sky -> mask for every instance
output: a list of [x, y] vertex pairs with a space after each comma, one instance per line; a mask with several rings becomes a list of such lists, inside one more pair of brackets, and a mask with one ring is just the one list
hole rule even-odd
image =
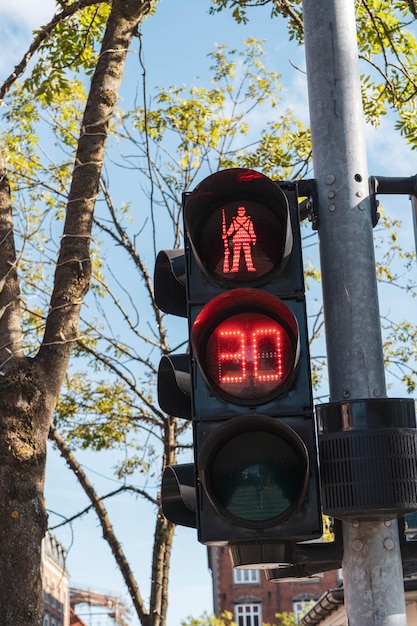
[[[144, 59], [151, 90], [158, 85], [191, 84], [195, 77], [206, 75], [208, 66], [207, 55], [216, 43], [236, 46], [249, 36], [267, 40], [265, 46], [269, 56], [268, 64], [283, 76], [285, 105], [308, 124], [308, 105], [303, 51], [289, 44], [286, 29], [282, 22], [270, 19], [268, 8], [252, 10], [248, 26], [236, 25], [229, 12], [214, 16], [208, 15], [208, 2], [201, 0], [160, 0], [155, 15], [145, 20], [142, 29]], [[177, 528], [171, 574], [168, 626], [176, 626], [189, 615], [197, 617], [205, 611], [212, 612], [212, 590], [205, 546], [198, 544], [194, 529]], [[101, 589], [111, 594], [126, 597], [122, 581], [95, 517], [90, 513], [71, 525], [54, 531], [68, 551], [67, 563], [73, 585]], [[154, 511], [128, 495], [121, 495], [107, 502], [112, 523], [121, 537], [124, 550], [138, 579], [142, 594], [146, 600], [149, 587], [151, 534], [142, 532], [143, 528], [152, 529], [154, 522]], [[31, 30], [49, 21], [55, 7], [51, 0], [0, 0], [0, 39], [2, 43], [2, 54], [0, 60], [0, 82], [8, 75], [27, 47]], [[394, 130], [392, 118], [387, 118], [378, 129], [366, 128], [370, 174], [397, 176], [410, 176], [417, 172], [416, 156]], [[88, 504], [71, 473], [58, 453], [50, 449], [47, 470], [46, 494], [51, 526], [58, 524], [61, 519], [83, 509]], [[117, 486], [111, 470], [116, 457], [83, 452], [77, 456], [99, 493], [109, 492]], [[136, 49], [131, 56], [122, 89], [122, 98], [128, 103], [135, 95], [140, 70]], [[410, 244], [412, 236], [410, 207], [407, 198], [386, 201], [387, 209], [404, 216], [403, 241]], [[139, 623], [132, 615], [131, 626]]]

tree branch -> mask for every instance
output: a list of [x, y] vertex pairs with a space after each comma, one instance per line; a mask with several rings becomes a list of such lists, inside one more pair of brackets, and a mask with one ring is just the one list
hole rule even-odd
[[53, 372], [50, 380], [55, 386], [56, 397], [61, 387], [74, 341], [78, 339], [78, 325], [81, 306], [89, 285], [91, 275], [90, 242], [93, 219], [93, 213], [98, 192], [110, 122], [116, 106], [118, 91], [121, 83], [127, 51], [137, 28], [138, 23], [150, 10], [156, 0], [115, 0], [107, 23], [100, 54], [92, 80], [91, 87], [83, 118], [67, 206], [66, 217], [58, 262], [56, 268], [54, 286], [43, 341], [36, 359], [45, 369], [46, 376]]
[[0, 153], [0, 317], [1, 321], [0, 344], [0, 377], [4, 366], [13, 356], [22, 356], [22, 327], [20, 313], [20, 292], [17, 271], [17, 260], [14, 240], [12, 210], [10, 190], [5, 163]]
[[[128, 485], [124, 485], [119, 488], [107, 494], [100, 496], [100, 500], [102, 501], [108, 498], [110, 498], [124, 491], [132, 491], [144, 497], [150, 501], [153, 505], [158, 505], [158, 502], [154, 499], [150, 497], [148, 493], [143, 490]], [[52, 531], [56, 529], [71, 523], [77, 519], [81, 518], [93, 509], [95, 505], [91, 504], [81, 511], [75, 514], [56, 525], [49, 527], [49, 530]], [[54, 441], [50, 433], [49, 438]]]
[[51, 21], [38, 32], [32, 43], [20, 62], [15, 66], [14, 70], [3, 83], [0, 89], [0, 101], [2, 101], [7, 94], [14, 83], [25, 71], [32, 57], [40, 47], [44, 40], [48, 38], [55, 27], [64, 20], [78, 12], [82, 8], [96, 4], [101, 4], [101, 0], [80, 0], [68, 6], [61, 5], [64, 9], [59, 13], [55, 14]]
[[49, 438], [55, 443], [71, 469], [74, 473], [91, 503], [99, 519], [103, 532], [103, 537], [108, 543], [122, 575], [128, 590], [141, 624], [146, 625], [149, 617], [134, 576], [130, 568], [130, 566], [125, 556], [121, 545], [117, 539], [102, 500], [96, 493], [92, 485], [78, 462], [72, 453], [64, 440], [52, 424], [49, 433]]

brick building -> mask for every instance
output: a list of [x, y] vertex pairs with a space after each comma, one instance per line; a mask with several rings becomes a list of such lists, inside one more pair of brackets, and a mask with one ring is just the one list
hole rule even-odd
[[272, 624], [276, 623], [275, 613], [293, 612], [297, 617], [306, 612], [327, 590], [335, 588], [340, 584], [338, 571], [327, 572], [314, 578], [278, 582], [274, 583], [268, 581], [263, 571], [259, 570], [238, 570], [232, 568], [227, 547], [209, 547], [209, 566], [212, 574], [214, 611], [217, 617], [226, 611], [231, 612], [238, 626], [259, 626], [263, 623]]

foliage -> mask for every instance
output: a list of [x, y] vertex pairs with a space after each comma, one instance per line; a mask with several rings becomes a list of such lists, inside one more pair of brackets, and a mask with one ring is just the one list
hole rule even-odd
[[30, 74], [23, 84], [24, 89], [35, 97], [43, 105], [52, 105], [72, 98], [74, 81], [72, 77], [81, 72], [88, 76], [92, 74], [96, 66], [98, 50], [96, 48], [97, 44], [101, 41], [103, 30], [110, 12], [110, 4], [98, 3], [78, 11], [67, 19], [58, 22], [54, 30], [54, 36], [46, 38], [41, 47], [35, 64]]
[[295, 626], [296, 624], [295, 617], [293, 613], [289, 612], [284, 612], [282, 613], [277, 613], [276, 615], [277, 621], [277, 625], [275, 626]]
[[[91, 249], [92, 287], [82, 312], [74, 350], [74, 360], [53, 417], [72, 449], [106, 450], [115, 448], [124, 452], [114, 471], [124, 481], [143, 472], [150, 478], [149, 489], [158, 488], [162, 467], [190, 449], [188, 423], [162, 414], [154, 397], [159, 356], [177, 350], [186, 340], [186, 329], [178, 324], [168, 326], [156, 306], [150, 270], [158, 247], [178, 247], [182, 244], [181, 193], [210, 173], [226, 167], [243, 166], [261, 170], [273, 179], [296, 179], [309, 176], [311, 165], [310, 130], [282, 108], [280, 77], [267, 68], [262, 43], [249, 38], [241, 51], [218, 45], [210, 55], [211, 85], [161, 86], [150, 103], [122, 112], [108, 123], [114, 141], [100, 178]], [[38, 35], [39, 46], [31, 68], [20, 84], [7, 80], [8, 95], [4, 103], [0, 151], [8, 155], [15, 211], [25, 351], [32, 356], [40, 347], [47, 320], [61, 232], [74, 172], [73, 165], [87, 99], [86, 81], [96, 66], [103, 29], [111, 8], [110, 3], [84, 2], [71, 14], [69, 3], [61, 6], [66, 16]], [[399, 116], [398, 129], [415, 145], [415, 41], [405, 27], [415, 18], [410, 5], [375, 0], [357, 3], [360, 54], [365, 66], [362, 83], [365, 114], [376, 125], [388, 107], [395, 107]], [[405, 272], [415, 258], [398, 243], [399, 224], [382, 216], [379, 228], [381, 239], [377, 269], [379, 280], [415, 294], [416, 285]], [[415, 388], [417, 329], [411, 322], [391, 320], [387, 314], [385, 341], [386, 362], [411, 392]], [[273, 15], [287, 18], [290, 37], [302, 42], [301, 0], [251, 1], [213, 0], [213, 12], [231, 6], [238, 21], [246, 21], [248, 7], [270, 4]], [[306, 257], [306, 275], [312, 294], [312, 340], [316, 346], [323, 332], [322, 312], [315, 286], [321, 277], [315, 263], [317, 237], [305, 229], [305, 243], [311, 243], [311, 259]], [[169, 548], [173, 528], [162, 527], [160, 514], [156, 522], [154, 559], [160, 547], [168, 555], [162, 567], [169, 568]], [[230, 614], [219, 620], [209, 616], [183, 623], [187, 626], [232, 626]], [[133, 176], [141, 179], [141, 203], [127, 197], [123, 182]], [[316, 355], [313, 381], [318, 388], [325, 375], [325, 359], [323, 350]], [[282, 625], [287, 626], [290, 616], [281, 616]]]
[[288, 19], [288, 27], [290, 39], [295, 39], [302, 40], [303, 32], [301, 4], [303, 0], [211, 0], [212, 4], [210, 9], [210, 13], [214, 14], [226, 8], [232, 9], [232, 13], [235, 20], [239, 23], [247, 23], [249, 19], [247, 12], [247, 7], [262, 7], [269, 4], [271, 17], [283, 16]]
[[[218, 46], [209, 56], [212, 63], [210, 69], [212, 73], [211, 88], [192, 86], [188, 90], [184, 87], [161, 88], [154, 100], [157, 108], [141, 109], [133, 112], [135, 119], [134, 129], [142, 134], [146, 132], [155, 147], [161, 149], [163, 145], [171, 146], [171, 138], [177, 141], [172, 155], [163, 163], [171, 175], [165, 177], [166, 183], [177, 184], [171, 191], [188, 188], [205, 168], [212, 170], [235, 166], [262, 167], [266, 174], [277, 178], [300, 177], [307, 171], [310, 154], [309, 132], [287, 112], [274, 112], [275, 121], [262, 128], [258, 121], [265, 109], [270, 117], [273, 109], [279, 108], [280, 96], [279, 76], [265, 67], [262, 59], [265, 55], [261, 42], [250, 39], [244, 42], [243, 51], [229, 50], [227, 46]], [[131, 116], [131, 111], [124, 120]]]
[[[218, 618], [213, 614], [209, 614], [205, 612], [198, 618], [189, 617], [181, 622], [181, 626], [236, 626], [236, 622], [232, 621], [233, 615], [229, 612], [225, 612]], [[277, 621], [273, 626], [295, 626], [296, 624], [294, 613], [288, 612], [284, 612], [282, 613], [277, 613], [276, 616]], [[267, 624], [263, 624], [263, 626], [272, 626]]]
[[[177, 247], [181, 242], [181, 191], [190, 188], [203, 173], [225, 167], [242, 166], [263, 168], [269, 175], [281, 178], [294, 178], [307, 171], [310, 156], [308, 131], [287, 112], [279, 114], [279, 121], [259, 129], [259, 140], [249, 121], [264, 117], [262, 111], [278, 108], [280, 100], [279, 77], [262, 63], [264, 53], [260, 43], [252, 39], [245, 42], [242, 52], [219, 45], [209, 57], [212, 76], [210, 87], [200, 86], [159, 88], [152, 106], [121, 113], [121, 126], [114, 128], [122, 158], [115, 163], [122, 169], [133, 164], [153, 185], [149, 223], [166, 224], [163, 229], [148, 231], [156, 249], [162, 235], [165, 239], [164, 247]], [[93, 290], [96, 319], [83, 319], [85, 340], [79, 342], [76, 354], [87, 359], [96, 372], [93, 381], [86, 383], [84, 373], [70, 373], [55, 416], [56, 423], [76, 446], [98, 449], [126, 445], [131, 446], [131, 454], [118, 469], [119, 475], [131, 474], [136, 467], [142, 471], [158, 458], [153, 451], [159, 448], [165, 425], [154, 398], [155, 379], [160, 351], [166, 352], [171, 348], [161, 320], [149, 316], [146, 322], [152, 333], [145, 334], [140, 321], [146, 314], [143, 304], [140, 312], [121, 281], [102, 257], [100, 271], [103, 278], [93, 275]], [[129, 263], [143, 286], [155, 313], [153, 290], [145, 258], [152, 258], [152, 251], [139, 252], [135, 239], [135, 220], [130, 220], [126, 207], [116, 208], [106, 185], [103, 196], [107, 211], [100, 207], [95, 220], [105, 247], [117, 242], [119, 255], [112, 251], [112, 264]], [[188, 437], [179, 446], [179, 450], [187, 449]], [[123, 328], [123, 334], [114, 334], [114, 328]], [[145, 146], [150, 150], [149, 158], [144, 154]], [[174, 338], [178, 344], [178, 331], [174, 330]], [[186, 428], [179, 425], [179, 434]], [[113, 386], [117, 394], [109, 393]], [[155, 437], [158, 443], [150, 444]]]
[[233, 616], [230, 612], [226, 611], [218, 618], [213, 614], [209, 614], [205, 612], [198, 618], [191, 617], [191, 616], [181, 622], [181, 626], [237, 626], [233, 620]]
[[[359, 55], [363, 65], [362, 84], [363, 106], [366, 119], [373, 124], [377, 125], [390, 107], [398, 112], [397, 128], [406, 138], [413, 148], [417, 148], [416, 116], [417, 64], [417, 42], [415, 24], [417, 17], [415, 3], [402, 0], [356, 0], [357, 28]], [[212, 0], [210, 10], [213, 14], [229, 8], [238, 23], [249, 21], [249, 9], [268, 5], [272, 17], [280, 17], [285, 19], [288, 27], [290, 38], [303, 43], [302, 0]]]
[[[210, 55], [211, 85], [160, 87], [149, 106], [120, 113], [120, 124], [112, 127], [121, 157], [113, 163], [108, 163], [109, 179], [103, 177], [101, 201], [97, 208], [92, 289], [82, 320], [81, 335], [75, 351], [95, 373], [93, 379], [84, 385], [85, 373], [72, 368], [66, 379], [66, 390], [62, 395], [55, 415], [56, 423], [75, 445], [100, 450], [107, 447], [132, 445], [132, 456], [118, 472], [131, 474], [136, 466], [142, 470], [157, 460], [149, 438], [158, 437], [165, 423], [154, 401], [154, 386], [159, 354], [174, 348], [155, 314], [152, 284], [148, 267], [154, 260], [148, 244], [139, 254], [137, 234], [142, 228], [126, 197], [119, 202], [111, 197], [111, 184], [114, 168], [140, 171], [150, 190], [149, 213], [143, 210], [139, 220], [153, 227], [144, 229], [142, 236], [153, 242], [153, 253], [160, 247], [178, 247], [181, 243], [181, 192], [209, 173], [220, 168], [241, 166], [259, 169], [272, 178], [291, 179], [307, 177], [310, 171], [311, 147], [309, 131], [288, 111], [281, 111], [280, 75], [267, 69], [261, 42], [249, 38], [241, 51], [220, 44]], [[92, 67], [96, 56], [96, 35], [108, 12], [108, 6], [92, 6], [71, 18], [71, 23], [83, 42], [80, 54], [76, 53], [75, 40], [69, 39], [64, 50], [59, 43], [68, 26], [63, 24], [44, 44], [32, 75], [12, 91], [14, 106], [7, 108], [4, 118], [3, 146], [11, 155], [10, 164], [14, 171], [15, 197], [21, 206], [30, 206], [32, 211], [18, 211], [25, 220], [21, 227], [22, 254], [21, 268], [31, 266], [30, 279], [23, 283], [23, 295], [31, 293], [34, 282], [45, 286], [54, 277], [44, 258], [52, 257], [58, 246], [48, 234], [56, 232], [55, 219], [63, 216], [78, 126], [86, 98], [85, 89], [77, 74]], [[399, 277], [392, 267], [409, 267], [414, 255], [404, 251], [396, 239], [399, 224], [382, 216], [382, 256], [377, 265], [379, 280], [399, 283]], [[407, 350], [388, 322], [386, 346], [387, 359], [402, 373], [402, 379], [411, 391], [415, 368], [412, 350]], [[130, 263], [151, 302], [151, 309], [140, 311], [113, 268], [115, 264]], [[37, 301], [25, 299], [27, 342], [34, 351], [43, 329], [42, 292], [38, 290]], [[50, 67], [58, 67], [65, 77], [67, 88], [46, 93], [50, 86], [38, 79]], [[306, 280], [313, 293], [320, 278], [314, 249], [317, 239], [313, 237], [313, 256], [306, 255]], [[313, 383], [318, 390], [325, 377], [325, 357], [313, 349]], [[323, 324], [318, 297], [316, 310], [310, 306], [312, 347], [322, 334]], [[57, 146], [46, 159], [39, 150], [39, 133], [46, 133]], [[413, 291], [415, 286], [406, 276], [403, 288]], [[163, 219], [167, 225], [162, 231], [155, 228]], [[178, 449], [185, 450], [189, 442], [186, 438]], [[144, 332], [143, 318], [152, 332]], [[107, 259], [104, 251], [113, 248], [112, 254]], [[144, 440], [151, 454], [144, 454]], [[73, 93], [70, 104], [67, 87]], [[119, 252], [116, 261], [114, 244]]]

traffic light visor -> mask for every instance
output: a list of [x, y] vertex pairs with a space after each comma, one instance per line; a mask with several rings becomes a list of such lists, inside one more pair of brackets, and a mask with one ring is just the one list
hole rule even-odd
[[205, 273], [217, 284], [236, 287], [263, 284], [282, 270], [292, 249], [292, 235], [289, 213], [288, 201], [279, 186], [261, 173], [249, 169], [235, 168], [216, 173], [203, 180], [187, 198], [184, 210], [184, 218], [187, 232], [197, 261]]
[[216, 510], [231, 523], [250, 528], [270, 528], [289, 517], [305, 498], [307, 488], [309, 469], [308, 453], [300, 437], [289, 427], [275, 419], [260, 415], [250, 415], [234, 418], [221, 428], [216, 430], [206, 442], [201, 452], [199, 460], [199, 473], [207, 494]]
[[203, 308], [195, 320], [191, 332], [191, 339], [195, 356], [208, 385], [222, 397], [235, 403], [247, 405], [266, 402], [287, 390], [296, 371], [299, 358], [299, 337], [297, 321], [290, 309], [278, 298], [268, 293], [253, 289], [244, 288], [230, 291], [216, 297]]

